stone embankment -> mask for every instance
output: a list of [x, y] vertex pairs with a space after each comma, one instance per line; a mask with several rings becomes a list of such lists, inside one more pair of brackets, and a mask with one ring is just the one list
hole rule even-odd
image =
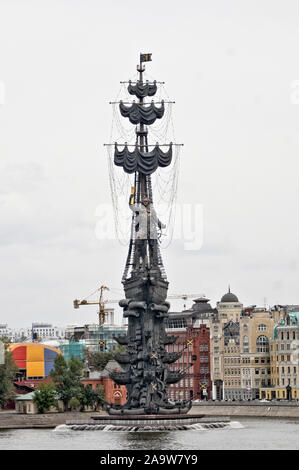
[[3, 411], [5, 412], [0, 412], [0, 430], [7, 429], [13, 429], [50, 428], [54, 428], [59, 425], [64, 424], [67, 420], [71, 420], [82, 419], [82, 417], [88, 419], [90, 416], [95, 414], [95, 412], [86, 412], [82, 413], [78, 412], [54, 413], [44, 414], [18, 414], [14, 412], [7, 412]]
[[254, 417], [291, 418], [295, 418], [299, 419], [299, 402], [274, 402], [276, 401], [262, 402], [255, 401], [251, 402], [202, 402], [198, 404], [194, 404], [190, 412], [196, 414], [200, 413], [206, 416], [215, 416], [244, 417]]
[[[194, 415], [200, 414], [208, 418], [215, 417], [215, 419], [222, 417], [239, 418], [237, 417], [276, 418], [295, 418], [299, 419], [299, 402], [293, 402], [289, 403], [285, 402], [202, 402], [198, 404], [194, 404], [192, 408], [188, 414]], [[56, 426], [67, 423], [65, 421], [89, 420], [91, 416], [95, 416], [95, 412], [86, 412], [82, 413], [78, 412], [54, 413], [39, 415], [28, 415], [18, 414], [14, 412], [5, 412], [0, 412], [0, 430], [7, 429], [56, 428]], [[103, 417], [107, 413], [101, 413]]]

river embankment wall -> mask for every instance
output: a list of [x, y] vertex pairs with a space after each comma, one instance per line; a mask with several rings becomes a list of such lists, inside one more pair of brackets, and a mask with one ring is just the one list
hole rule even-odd
[[[208, 402], [206, 403], [194, 404], [188, 414], [199, 414], [208, 417], [228, 417], [232, 418], [245, 417], [299, 419], [299, 402], [287, 403], [271, 402], [265, 403], [255, 402], [249, 403], [235, 402], [231, 403], [215, 402]], [[67, 423], [65, 421], [88, 420], [91, 416], [95, 416], [95, 412], [86, 412], [82, 413], [78, 412], [54, 413], [42, 414], [18, 414], [14, 412], [0, 412], [0, 430], [11, 429], [56, 428], [56, 426]], [[102, 416], [107, 413], [101, 413]]]
[[14, 412], [7, 412], [3, 411], [5, 412], [0, 412], [0, 430], [7, 429], [19, 429], [46, 428], [54, 428], [59, 425], [65, 424], [67, 420], [85, 419], [89, 419], [91, 415], [95, 415], [95, 412], [71, 412], [59, 413], [37, 414], [18, 414]]
[[200, 413], [206, 416], [218, 416], [241, 417], [258, 417], [287, 418], [299, 418], [299, 402], [282, 403], [272, 401], [274, 402], [228, 402], [224, 404], [223, 402], [203, 402], [198, 404], [194, 404], [190, 412], [196, 414]]

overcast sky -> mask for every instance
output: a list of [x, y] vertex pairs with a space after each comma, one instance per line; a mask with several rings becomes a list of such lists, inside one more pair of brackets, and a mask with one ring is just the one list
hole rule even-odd
[[[115, 0], [108, 2], [96, 0], [0, 0], [0, 120], [1, 300], [0, 321], [13, 327], [30, 325], [32, 321], [50, 321], [56, 325], [96, 321], [96, 307], [87, 307], [73, 310], [73, 298], [86, 296], [101, 283], [120, 290], [126, 250], [118, 241], [99, 241], [95, 235], [96, 219], [95, 212], [99, 204], [110, 201], [107, 159], [102, 144], [109, 140], [112, 111], [108, 103], [117, 93], [120, 82], [134, 75], [139, 52], [152, 52], [153, 61], [146, 67], [151, 75], [166, 82], [169, 95], [175, 100], [174, 119], [177, 139], [185, 144], [181, 157], [179, 188], [179, 202], [202, 204], [204, 217], [204, 243], [199, 251], [185, 251], [183, 241], [177, 240], [163, 253], [171, 293], [205, 293], [214, 305], [227, 290], [228, 283], [243, 304], [299, 303], [298, 194], [299, 104], [299, 30], [298, 26], [299, 4], [294, 0], [218, 0], [155, 1], [148, 2]], [[172, 308], [182, 308], [182, 302], [175, 301]], [[123, 297], [112, 293], [108, 297]]]

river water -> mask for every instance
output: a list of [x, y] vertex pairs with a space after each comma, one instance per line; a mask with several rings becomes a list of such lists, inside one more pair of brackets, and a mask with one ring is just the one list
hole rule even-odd
[[231, 428], [200, 430], [174, 431], [170, 432], [148, 432], [140, 433], [136, 432], [76, 431], [61, 428], [57, 430], [39, 429], [24, 429], [0, 431], [0, 450], [8, 449], [19, 450], [23, 449], [56, 450], [74, 449], [81, 450], [169, 450], [193, 450], [226, 449], [232, 450], [241, 449], [258, 450], [273, 449], [299, 449], [299, 420], [273, 419], [239, 418], [237, 422], [233, 421]]

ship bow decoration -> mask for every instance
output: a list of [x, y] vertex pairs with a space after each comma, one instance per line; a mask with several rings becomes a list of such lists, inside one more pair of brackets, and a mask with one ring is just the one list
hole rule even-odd
[[165, 109], [164, 102], [163, 100], [158, 108], [153, 102], [146, 105], [142, 103], [138, 103], [134, 102], [131, 106], [127, 106], [121, 101], [119, 105], [120, 112], [123, 117], [128, 117], [131, 123], [135, 125], [139, 124], [150, 125], [154, 123], [158, 119], [162, 119]]
[[154, 96], [157, 91], [157, 85], [155, 80], [153, 83], [146, 82], [146, 84], [143, 84], [139, 82], [133, 85], [131, 81], [129, 81], [129, 83], [128, 88], [127, 88], [130, 95], [134, 95], [138, 98], [141, 99], [146, 97], [147, 96]]
[[151, 152], [142, 152], [136, 144], [134, 151], [130, 152], [126, 144], [122, 150], [118, 150], [117, 144], [115, 144], [114, 161], [115, 165], [123, 167], [124, 171], [127, 173], [141, 172], [145, 175], [149, 175], [155, 172], [158, 167], [166, 167], [170, 165], [172, 160], [172, 143], [170, 143], [168, 151], [164, 152], [160, 149], [158, 143]]

